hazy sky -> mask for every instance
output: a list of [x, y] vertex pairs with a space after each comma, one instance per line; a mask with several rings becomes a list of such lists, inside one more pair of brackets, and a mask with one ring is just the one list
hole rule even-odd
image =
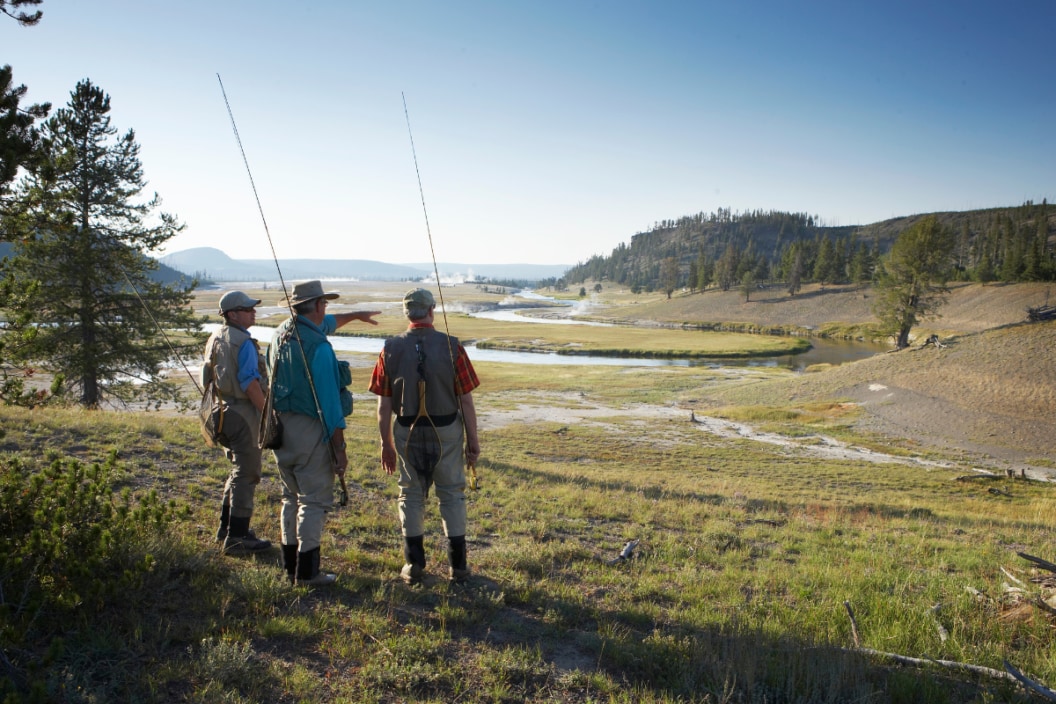
[[187, 226], [165, 251], [212, 245], [237, 258], [268, 258], [267, 240], [216, 76], [222, 78], [279, 257], [367, 258], [395, 263], [430, 261], [427, 231], [401, 94], [405, 95], [437, 259], [450, 262], [571, 264], [609, 251], [658, 221], [720, 208], [816, 213], [826, 224], [862, 224], [913, 213], [1003, 206], [1056, 198], [1056, 4], [1053, 0], [828, 2], [755, 0], [713, 2], [494, 0], [276, 2], [269, 0], [44, 0], [42, 23], [28, 29], [0, 16], [0, 63], [12, 64], [15, 82], [29, 87], [28, 100], [64, 105], [77, 81], [87, 78], [111, 95], [113, 125], [136, 132], [148, 185]]

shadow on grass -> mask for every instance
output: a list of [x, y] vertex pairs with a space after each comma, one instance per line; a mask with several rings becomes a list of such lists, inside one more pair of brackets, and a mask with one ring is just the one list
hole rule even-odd
[[[441, 645], [409, 651], [385, 641], [391, 655], [400, 655], [402, 671], [373, 671], [379, 701], [448, 700], [461, 688], [480, 688], [476, 696], [465, 696], [459, 701], [804, 702], [888, 701], [905, 702], [1030, 701], [1006, 683], [971, 682], [940, 669], [928, 671], [902, 669], [848, 650], [760, 632], [732, 632], [728, 629], [690, 627], [677, 621], [658, 621], [647, 606], [626, 605], [614, 608], [562, 598], [543, 587], [517, 588], [498, 579], [475, 575], [468, 586], [394, 587], [386, 612], [398, 631], [419, 630], [418, 638]], [[364, 595], [381, 587], [364, 580], [359, 591], [337, 590], [312, 596], [351, 614], [378, 607], [364, 603]], [[486, 687], [499, 677], [508, 696], [492, 698]], [[530, 660], [532, 666], [510, 666], [518, 657]]]

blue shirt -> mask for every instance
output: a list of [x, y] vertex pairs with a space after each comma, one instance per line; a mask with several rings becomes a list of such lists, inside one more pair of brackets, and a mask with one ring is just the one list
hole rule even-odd
[[245, 391], [253, 380], [263, 383], [260, 376], [258, 361], [258, 350], [252, 339], [247, 338], [239, 348], [237, 357], [238, 367], [237, 381], [241, 390]]

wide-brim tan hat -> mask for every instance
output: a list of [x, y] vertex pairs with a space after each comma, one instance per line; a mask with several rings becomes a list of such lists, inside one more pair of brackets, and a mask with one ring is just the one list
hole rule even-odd
[[336, 292], [328, 292], [324, 291], [320, 280], [311, 280], [296, 284], [293, 289], [293, 293], [290, 299], [290, 305], [296, 305], [320, 298], [324, 298], [331, 300], [338, 298], [340, 294]]

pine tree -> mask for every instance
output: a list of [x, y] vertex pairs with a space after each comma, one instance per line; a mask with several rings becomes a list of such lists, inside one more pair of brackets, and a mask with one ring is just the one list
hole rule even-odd
[[28, 165], [37, 153], [40, 144], [39, 134], [33, 123], [37, 120], [45, 118], [51, 107], [48, 103], [20, 107], [20, 102], [27, 92], [25, 85], [13, 86], [13, 73], [10, 65], [0, 66], [0, 212], [2, 214], [8, 187], [15, 179], [20, 169]]
[[927, 217], [899, 235], [888, 254], [882, 261], [877, 288], [877, 300], [874, 310], [883, 328], [895, 337], [897, 349], [908, 347], [910, 330], [920, 321], [937, 316], [937, 311], [945, 301], [945, 296], [948, 291], [946, 284], [951, 267], [955, 240], [951, 230], [942, 226], [934, 217]]
[[39, 9], [29, 13], [19, 9], [23, 6], [33, 6], [41, 4], [43, 0], [0, 0], [0, 13], [4, 14], [13, 19], [23, 26], [31, 26], [37, 24], [40, 20], [43, 14]]
[[12, 221], [18, 235], [12, 257], [3, 263], [0, 299], [5, 301], [10, 322], [6, 351], [14, 360], [37, 365], [67, 381], [67, 393], [86, 407], [98, 408], [105, 399], [124, 403], [141, 399], [156, 402], [178, 398], [178, 387], [161, 376], [161, 369], [176, 351], [182, 356], [194, 354], [200, 342], [184, 337], [183, 347], [171, 348], [159, 326], [175, 330], [197, 332], [201, 322], [188, 307], [193, 283], [183, 288], [165, 286], [149, 279], [158, 264], [148, 256], [183, 228], [172, 214], [154, 213], [161, 203], [157, 193], [147, 202], [139, 198], [145, 183], [133, 130], [116, 139], [117, 130], [110, 123], [110, 97], [86, 79], [72, 91], [70, 102], [43, 125], [43, 157], [22, 182], [18, 193], [21, 209]]
[[828, 236], [823, 236], [820, 241], [813, 271], [813, 279], [824, 287], [828, 283], [834, 282], [835, 256], [835, 251], [832, 242]]
[[667, 257], [662, 261], [660, 276], [662, 289], [665, 293], [667, 298], [670, 299], [674, 291], [678, 287], [679, 281], [679, 270], [677, 258], [672, 257]]
[[788, 276], [788, 292], [791, 297], [800, 291], [803, 268], [803, 257], [801, 247], [795, 244], [792, 248], [792, 261]]

